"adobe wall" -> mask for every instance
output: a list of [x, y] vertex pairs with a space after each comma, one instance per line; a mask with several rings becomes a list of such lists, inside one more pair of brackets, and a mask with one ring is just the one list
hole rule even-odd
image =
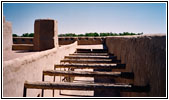
[[5, 18], [3, 15], [3, 44], [4, 42], [3, 47], [3, 51], [6, 52], [13, 50], [12, 49], [12, 24], [10, 22], [6, 21], [5, 22]]
[[[105, 40], [105, 37], [58, 37], [59, 45], [66, 45], [74, 43], [76, 40], [78, 43], [78, 45], [92, 45], [103, 44]], [[33, 44], [33, 37], [13, 37], [13, 43], [16, 44]]]
[[103, 44], [104, 43], [105, 37], [59, 37], [59, 45], [65, 45], [73, 43], [75, 41], [79, 42], [78, 43], [78, 45], [92, 45]]
[[13, 44], [33, 44], [33, 37], [13, 37]]
[[57, 23], [58, 24], [56, 20], [50, 19], [37, 19], [36, 21], [35, 19], [34, 28], [34, 34], [35, 32], [33, 40], [34, 48], [35, 51], [40, 51], [55, 48], [53, 47], [58, 47], [58, 27]]
[[[26, 80], [29, 81], [42, 81], [42, 71], [45, 69], [54, 69], [54, 64], [56, 64], [60, 63], [59, 61], [65, 56], [76, 51], [77, 42], [74, 43], [69, 45], [68, 45], [43, 51], [35, 53], [32, 55], [30, 55], [3, 62], [3, 96], [6, 97], [22, 97], [23, 95], [23, 89], [24, 83]], [[28, 93], [29, 98], [31, 96], [36, 97], [42, 91], [38, 90], [30, 90]]]
[[[134, 73], [134, 82], [133, 80], [134, 85], [144, 86], [145, 85], [149, 84], [150, 86], [150, 92], [148, 93], [121, 93], [122, 96], [136, 96], [141, 97], [139, 96], [158, 97], [165, 97], [166, 95], [166, 35], [151, 35], [143, 36], [145, 35], [141, 36], [129, 36], [107, 37], [106, 40], [106, 44], [108, 48], [109, 53], [114, 54], [118, 57], [118, 59], [122, 61], [122, 63], [126, 64], [126, 70], [123, 71], [135, 72]], [[115, 80], [120, 82], [122, 81], [120, 80]]]

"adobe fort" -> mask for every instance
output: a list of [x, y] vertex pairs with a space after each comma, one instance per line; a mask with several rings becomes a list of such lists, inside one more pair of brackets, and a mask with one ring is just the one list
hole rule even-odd
[[166, 95], [166, 35], [162, 34], [145, 35], [127, 36], [91, 37], [58, 37], [58, 21], [51, 19], [39, 19], [35, 20], [34, 27], [34, 38], [22, 37], [12, 37], [12, 26], [10, 22], [6, 21], [4, 16], [3, 21], [3, 96], [6, 97], [80, 97], [84, 96], [97, 97], [165, 97]]

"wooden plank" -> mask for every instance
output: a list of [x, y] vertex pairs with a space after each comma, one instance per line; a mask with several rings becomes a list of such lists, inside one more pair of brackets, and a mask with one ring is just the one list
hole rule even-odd
[[110, 61], [111, 63], [112, 59], [65, 59], [60, 61]]
[[134, 78], [134, 74], [130, 72], [105, 72], [93, 71], [95, 72], [87, 71], [64, 71], [50, 70], [44, 70], [43, 73], [44, 75], [55, 76], [72, 76], [76, 77], [74, 76], [81, 77], [118, 77], [132, 79]]
[[65, 60], [66, 58], [69, 59], [111, 59], [116, 60], [118, 58], [115, 56], [65, 56]]
[[72, 54], [68, 54], [71, 55], [80, 55], [93, 56], [108, 56], [110, 54], [106, 53], [76, 53]]
[[83, 83], [79, 83], [63, 82], [58, 82], [60, 83], [56, 82], [25, 82], [24, 85], [23, 96], [26, 97], [27, 89], [27, 88], [36, 89], [42, 89], [42, 90], [46, 89], [50, 89], [55, 90], [53, 89], [66, 90], [95, 90], [100, 89], [98, 90], [105, 89], [108, 91], [110, 90], [108, 89], [115, 89], [121, 92], [149, 92], [150, 90], [150, 85], [140, 86], [133, 86], [135, 85], [121, 83], [120, 85], [119, 83], [117, 84], [101, 83], [89, 83], [85, 84]]
[[77, 49], [76, 52], [79, 53], [104, 53], [108, 52], [107, 49]]
[[78, 49], [75, 50], [79, 51], [91, 51], [91, 49], [83, 49], [78, 48]]
[[92, 49], [92, 51], [104, 51], [108, 52], [108, 50], [106, 49]]
[[69, 90], [87, 90], [102, 89], [116, 89], [123, 90], [127, 89], [126, 90], [131, 88], [132, 86], [133, 85], [125, 84], [116, 84], [100, 83], [91, 83], [85, 84], [87, 83], [83, 84], [85, 83], [79, 83], [63, 82], [25, 82], [24, 85], [24, 87], [28, 88], [37, 89], [54, 89]]
[[65, 62], [70, 63], [100, 63], [104, 64], [108, 63], [111, 64], [109, 63], [113, 64], [116, 63], [120, 63], [120, 60], [116, 60], [106, 59], [99, 59], [101, 60], [97, 59], [66, 59], [59, 61], [62, 62], [67, 63]]
[[53, 66], [56, 68], [70, 68], [83, 69], [125, 69], [125, 64], [105, 64], [101, 65], [93, 64], [95, 65], [91, 64], [57, 64]]
[[91, 52], [91, 49], [78, 49], [77, 48], [76, 53], [86, 53]]
[[106, 49], [83, 49], [85, 48], [82, 49], [78, 48], [77, 51], [109, 51]]

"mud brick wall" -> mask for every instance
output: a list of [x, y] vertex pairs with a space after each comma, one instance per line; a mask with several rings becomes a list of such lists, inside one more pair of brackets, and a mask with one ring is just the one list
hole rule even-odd
[[70, 44], [76, 41], [78, 42], [78, 45], [92, 45], [103, 44], [105, 39], [105, 37], [59, 37], [59, 45], [65, 45]]
[[[3, 62], [3, 97], [23, 97], [23, 92], [24, 82], [27, 81], [42, 81], [42, 71], [46, 69], [54, 69], [54, 64], [59, 64], [61, 59], [70, 54], [75, 52], [77, 46], [77, 42], [75, 42], [75, 43], [57, 48], [55, 48], [48, 50], [43, 51], [35, 53], [31, 55], [26, 56], [6, 61]], [[30, 89], [28, 92], [27, 96], [30, 97], [35, 97], [42, 92], [41, 91], [39, 88], [38, 90]], [[50, 80], [48, 81], [53, 81], [53, 78]]]
[[13, 37], [13, 44], [33, 44], [33, 37]]
[[105, 40], [105, 37], [59, 37], [59, 45], [65, 45], [70, 44], [76, 41], [78, 42], [78, 45], [92, 45], [103, 44]]
[[92, 45], [103, 44], [105, 38], [103, 37], [79, 37], [78, 40], [78, 44], [81, 45]]
[[[59, 45], [68, 45], [74, 43], [76, 40], [78, 43], [78, 45], [92, 45], [103, 44], [105, 40], [105, 37], [58, 37]], [[13, 37], [13, 44], [33, 44], [33, 37]]]
[[6, 52], [13, 50], [12, 49], [12, 24], [10, 22], [6, 21], [5, 22], [5, 17], [3, 17], [3, 44], [4, 42], [3, 47], [3, 51]]
[[39, 51], [44, 50], [51, 49], [58, 46], [58, 38], [57, 36], [58, 32], [57, 21], [56, 21], [52, 19], [37, 19], [36, 21], [35, 19], [34, 28], [34, 39], [33, 41], [34, 45], [34, 49], [35, 51]]
[[134, 72], [134, 77], [133, 84], [136, 85], [143, 86], [149, 84], [150, 86], [150, 92], [146, 93], [136, 93], [132, 92], [128, 93], [121, 93], [122, 96], [134, 96], [141, 97], [139, 96], [156, 97], [162, 97], [166, 96], [166, 36], [164, 35], [144, 35], [142, 36], [129, 36], [107, 37], [106, 40], [106, 44], [108, 48], [109, 53], [114, 54], [118, 57], [119, 61], [120, 59], [123, 64], [126, 64], [126, 68], [124, 71]]

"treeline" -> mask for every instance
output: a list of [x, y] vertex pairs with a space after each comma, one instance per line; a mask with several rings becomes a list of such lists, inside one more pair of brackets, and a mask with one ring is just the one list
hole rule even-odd
[[63, 34], [59, 34], [59, 37], [71, 37], [69, 36], [74, 37], [87, 36], [85, 37], [94, 36], [94, 37], [101, 36], [118, 36], [131, 35], [142, 35], [143, 33], [144, 32], [140, 33], [131, 33], [133, 32], [129, 33], [131, 32], [116, 33], [111, 33], [113, 32], [107, 33], [99, 33], [95, 32], [93, 33], [89, 33], [81, 34], [69, 33]]
[[25, 33], [20, 36], [16, 34], [13, 34], [13, 37], [34, 37], [34, 33]]
[[[72, 33], [60, 34], [57, 36], [62, 37], [80, 37], [85, 36], [83, 37], [87, 36], [85, 37], [90, 37], [105, 36], [117, 36], [132, 35], [142, 35], [143, 33], [144, 32], [140, 33], [131, 33], [133, 32], [129, 33], [131, 32], [116, 33], [111, 33], [113, 32], [107, 33], [101, 33], [93, 32], [95, 33], [90, 32], [92, 33], [78, 34]], [[20, 36], [22, 37], [34, 37], [34, 33], [25, 33]], [[17, 34], [13, 34], [13, 37], [18, 37], [18, 35]]]

